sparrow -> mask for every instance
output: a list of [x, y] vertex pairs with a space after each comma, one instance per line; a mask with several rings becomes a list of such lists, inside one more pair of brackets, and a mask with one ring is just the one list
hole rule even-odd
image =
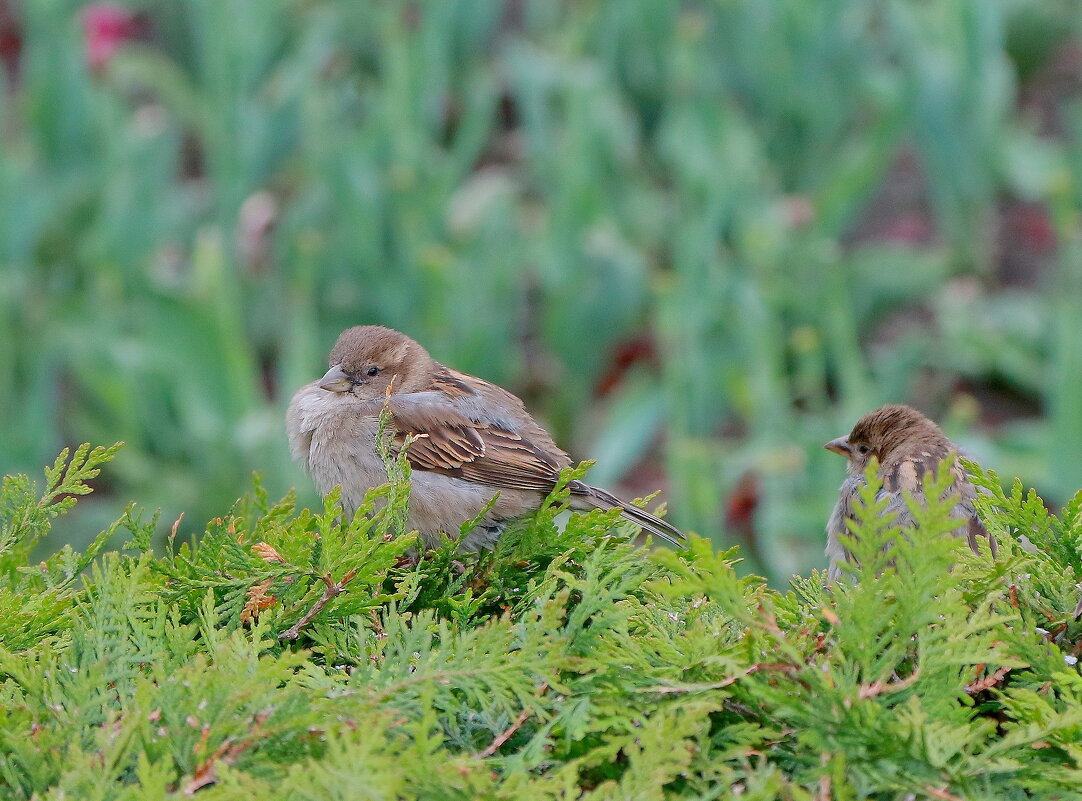
[[[838, 501], [827, 523], [827, 555], [829, 559], [828, 577], [833, 581], [842, 575], [840, 564], [850, 558], [839, 537], [847, 532], [846, 521], [852, 517], [853, 505], [865, 481], [864, 474], [870, 460], [874, 457], [879, 462], [878, 475], [884, 482], [878, 498], [890, 499], [884, 514], [895, 515], [895, 522], [899, 527], [914, 526], [914, 519], [903, 497], [906, 492], [923, 503], [923, 484], [926, 477], [932, 478], [942, 461], [959, 450], [944, 434], [937, 425], [914, 408], [904, 405], [887, 405], [868, 413], [857, 422], [849, 434], [830, 441], [824, 447], [847, 458], [848, 475], [840, 489]], [[953, 480], [946, 494], [958, 498], [951, 514], [960, 522], [954, 536], [964, 536], [973, 551], [978, 553], [978, 538], [987, 538], [994, 556], [996, 544], [976, 514], [973, 502], [977, 492], [963, 467], [956, 461], [950, 467]]]
[[[521, 399], [490, 382], [440, 365], [420, 344], [398, 331], [368, 324], [345, 329], [330, 352], [327, 373], [297, 391], [287, 409], [286, 423], [291, 454], [310, 474], [322, 496], [340, 485], [343, 512], [352, 518], [370, 488], [386, 483], [385, 467], [378, 452], [376, 439], [381, 411], [387, 407], [394, 446], [400, 449], [411, 437], [406, 456], [412, 469], [408, 527], [419, 532], [426, 547], [437, 547], [444, 534], [458, 536], [461, 525], [476, 518], [497, 493], [494, 504], [460, 545], [465, 552], [493, 545], [508, 521], [535, 509], [555, 486], [561, 469], [571, 465], [569, 457], [527, 411]], [[623, 517], [675, 545], [684, 536], [678, 529], [648, 512], [628, 504], [604, 490], [576, 480], [569, 483], [572, 509], [619, 509]]]

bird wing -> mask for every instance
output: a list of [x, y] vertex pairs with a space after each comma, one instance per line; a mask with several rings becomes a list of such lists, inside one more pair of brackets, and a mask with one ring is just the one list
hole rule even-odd
[[[475, 377], [444, 368], [433, 377], [428, 390], [416, 393], [392, 394], [387, 401], [398, 443], [402, 445], [409, 434], [416, 438], [408, 448], [407, 457], [414, 469], [432, 471], [500, 489], [526, 490], [546, 494], [556, 485], [561, 469], [571, 464], [569, 457], [555, 445], [549, 434], [534, 421], [518, 398], [505, 390]], [[644, 510], [627, 504], [606, 491], [579, 481], [571, 481], [567, 488], [585, 507], [618, 508], [623, 516], [649, 532], [677, 545], [684, 536], [677, 528]]]
[[[924, 503], [924, 481], [935, 469], [943, 457], [927, 452], [922, 452], [912, 457], [903, 459], [886, 466], [882, 473], [884, 480], [882, 495], [890, 499], [886, 512], [897, 514], [896, 523], [902, 526], [911, 526], [914, 522], [903, 495], [908, 492], [920, 503]], [[977, 492], [961, 464], [955, 460], [950, 469], [952, 481], [945, 495], [956, 497], [958, 501], [952, 511], [952, 516], [965, 522], [964, 527], [956, 533], [965, 537], [972, 550], [978, 554], [977, 541], [981, 536], [989, 540], [994, 556], [995, 544], [977, 515], [974, 502]]]
[[997, 547], [995, 538], [991, 536], [977, 514], [974, 501], [977, 497], [978, 491], [969, 479], [968, 472], [956, 461], [952, 468], [954, 479], [951, 490], [958, 492], [959, 500], [953, 511], [954, 516], [966, 519], [967, 523], [964, 534], [970, 547], [975, 553], [979, 553], [977, 542], [982, 537], [988, 541], [992, 556], [996, 555]]
[[469, 387], [451, 374], [448, 393], [440, 389], [425, 392], [391, 395], [388, 404], [398, 444], [402, 444], [408, 435], [415, 437], [409, 447], [407, 457], [413, 469], [428, 470], [499, 488], [530, 490], [548, 493], [556, 483], [560, 469], [570, 463], [563, 451], [545, 446], [551, 443], [547, 436], [540, 443], [511, 429], [510, 425], [475, 419], [470, 406], [455, 399], [473, 395]]
[[934, 469], [936, 459], [929, 453], [922, 453], [912, 457], [901, 459], [883, 466], [880, 472], [883, 478], [883, 486], [880, 492], [880, 498], [887, 498], [889, 502], [884, 514], [895, 516], [895, 524], [904, 527], [910, 527], [914, 525], [913, 517], [905, 500], [905, 493], [909, 494], [920, 504], [924, 504], [924, 477]]

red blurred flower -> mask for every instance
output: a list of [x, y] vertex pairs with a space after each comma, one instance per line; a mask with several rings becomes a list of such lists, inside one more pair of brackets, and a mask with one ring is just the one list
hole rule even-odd
[[1047, 208], [1036, 204], [1024, 204], [1016, 208], [1011, 216], [1008, 227], [1021, 239], [1021, 243], [1040, 254], [1047, 255], [1054, 251], [1057, 246], [1057, 235]]
[[890, 241], [913, 245], [930, 243], [936, 233], [932, 221], [925, 215], [917, 213], [898, 215], [882, 232], [881, 238]]
[[768, 560], [764, 558], [756, 525], [756, 517], [762, 498], [762, 482], [760, 476], [753, 470], [748, 470], [741, 477], [733, 488], [725, 503], [725, 524], [727, 532], [739, 543], [743, 552], [750, 555], [758, 566], [765, 566]]
[[640, 363], [645, 363], [656, 366], [657, 362], [657, 353], [654, 341], [648, 334], [619, 342], [612, 355], [609, 365], [595, 387], [595, 394], [599, 397], [606, 395], [613, 390], [620, 384], [628, 370], [634, 365]]
[[729, 497], [726, 501], [726, 524], [728, 528], [743, 532], [752, 532], [754, 524], [755, 514], [761, 498], [761, 480], [754, 471], [750, 470], [743, 474], [734, 487]]
[[88, 65], [95, 72], [103, 70], [122, 45], [138, 37], [141, 27], [138, 17], [129, 9], [119, 4], [104, 2], [97, 2], [85, 6], [82, 11], [82, 15]]
[[9, 3], [4, 0], [0, 0], [0, 65], [7, 70], [10, 77], [15, 77], [20, 56], [22, 44], [21, 33], [14, 15], [11, 10]]

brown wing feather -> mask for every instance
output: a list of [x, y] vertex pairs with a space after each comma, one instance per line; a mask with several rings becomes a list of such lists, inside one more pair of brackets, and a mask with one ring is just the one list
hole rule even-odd
[[441, 392], [451, 399], [469, 396], [476, 394], [469, 382], [470, 376], [443, 367], [431, 379], [431, 389]]
[[545, 492], [551, 491], [556, 482], [562, 465], [559, 460], [533, 443], [505, 430], [491, 426], [478, 430], [485, 445], [485, 456], [461, 467], [462, 478], [496, 486]]
[[[988, 540], [995, 556], [995, 543], [978, 517], [973, 502], [976, 495], [976, 490], [963, 467], [956, 461], [951, 467], [952, 483], [946, 494], [956, 496], [959, 500], [952, 513], [955, 518], [966, 521], [965, 527], [957, 532], [959, 536], [964, 536], [973, 551], [978, 552], [977, 540], [982, 537]], [[884, 489], [893, 495], [904, 491], [919, 499], [924, 496], [924, 478], [929, 477], [945, 454], [922, 452], [908, 459], [901, 459], [883, 471]], [[899, 524], [911, 524], [911, 517], [899, 495], [898, 502], [892, 502], [890, 509], [899, 515]]]
[[937, 461], [931, 454], [923, 453], [916, 456], [899, 460], [892, 464], [887, 464], [882, 472], [884, 484], [884, 489], [889, 492], [894, 493], [905, 491], [913, 495], [922, 494], [924, 478], [934, 467]]
[[425, 431], [414, 430], [404, 431], [399, 427], [395, 441], [400, 445], [404, 442], [406, 434], [413, 434], [416, 438], [409, 448], [408, 459], [414, 469], [454, 469], [485, 454], [485, 446], [477, 431], [470, 427], [446, 426], [448, 427], [430, 427]]
[[[415, 470], [428, 470], [499, 489], [527, 490], [545, 494], [553, 489], [562, 468], [570, 464], [570, 458], [554, 444], [550, 435], [529, 416], [520, 399], [502, 389], [480, 379], [440, 367], [425, 391], [390, 396], [388, 404], [399, 445], [411, 434], [416, 437], [406, 456]], [[619, 508], [624, 516], [648, 531], [675, 544], [684, 536], [679, 530], [648, 512], [629, 505], [607, 492], [576, 481], [569, 485], [570, 491], [588, 507]]]
[[952, 475], [954, 479], [952, 490], [958, 493], [960, 501], [955, 510], [956, 514], [959, 510], [968, 518], [968, 524], [965, 530], [965, 534], [968, 544], [975, 553], [979, 553], [977, 542], [981, 538], [988, 540], [992, 557], [997, 555], [997, 543], [977, 515], [974, 501], [977, 496], [977, 489], [971, 482], [967, 473], [960, 463], [956, 462], [952, 467]]
[[546, 448], [500, 426], [472, 420], [447, 403], [433, 403], [426, 407], [391, 396], [389, 406], [399, 446], [410, 433], [416, 438], [410, 446], [407, 458], [414, 469], [440, 472], [470, 481], [500, 488], [530, 490], [547, 493], [556, 483], [560, 469], [568, 462], [561, 450], [551, 454]]

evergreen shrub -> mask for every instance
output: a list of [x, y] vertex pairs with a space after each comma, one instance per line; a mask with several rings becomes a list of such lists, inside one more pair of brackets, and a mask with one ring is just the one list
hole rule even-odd
[[[409, 473], [403, 459], [389, 459], [389, 480], [352, 521], [341, 521], [336, 495], [318, 512], [297, 509], [292, 495], [272, 503], [260, 486], [207, 527], [199, 541], [149, 548], [157, 520], [131, 506], [81, 554], [68, 547], [33, 565], [30, 552], [118, 450], [83, 446], [48, 467], [42, 495], [25, 476], [8, 476], [0, 491], [0, 797], [15, 799], [408, 799], [1068, 799], [1080, 798], [1082, 783], [1082, 628], [1075, 615], [1082, 575], [1082, 492], [1057, 517], [1018, 482], [1006, 493], [994, 474], [977, 471], [982, 518], [999, 543], [995, 560], [947, 536], [949, 501], [920, 511], [920, 529], [898, 533], [882, 518], [873, 477], [856, 523], [853, 547], [863, 561], [848, 581], [829, 586], [823, 573], [794, 578], [786, 592], [733, 570], [739, 556], [692, 535], [686, 550], [643, 550], [613, 512], [566, 513], [567, 492], [556, 490], [537, 513], [510, 528], [494, 552], [459, 555], [451, 544], [416, 561], [416, 538], [404, 529]], [[122, 531], [128, 535], [120, 550], [107, 550]]]

